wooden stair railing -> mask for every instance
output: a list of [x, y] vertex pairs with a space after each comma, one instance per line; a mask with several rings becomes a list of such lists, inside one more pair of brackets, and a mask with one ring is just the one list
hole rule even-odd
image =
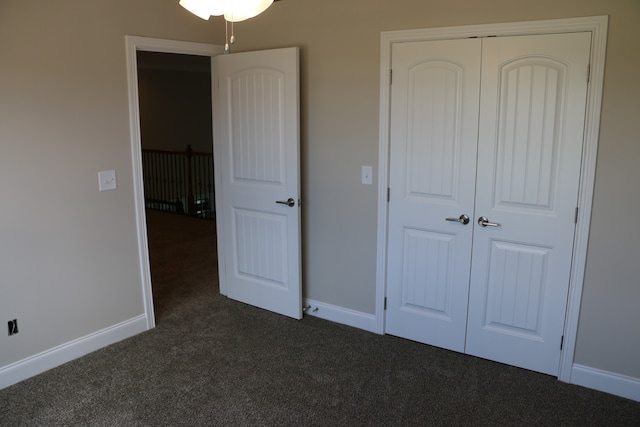
[[142, 149], [142, 156], [143, 176], [146, 208], [209, 219], [213, 219], [215, 214], [214, 204], [213, 161], [213, 153], [199, 152], [193, 151], [190, 144], [184, 151], [178, 151], [147, 149]]

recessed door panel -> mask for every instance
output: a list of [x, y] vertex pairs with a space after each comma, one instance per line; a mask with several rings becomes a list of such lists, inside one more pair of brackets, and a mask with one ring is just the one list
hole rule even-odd
[[235, 230], [235, 240], [234, 244], [237, 248], [237, 262], [232, 264], [237, 267], [235, 274], [247, 279], [257, 281], [264, 285], [286, 288], [289, 286], [287, 271], [287, 259], [284, 255], [288, 252], [286, 235], [287, 229], [287, 219], [285, 215], [281, 215], [244, 209], [236, 209], [234, 222]]
[[524, 335], [531, 337], [541, 337], [540, 320], [544, 307], [543, 307], [547, 270], [546, 266], [549, 254], [548, 248], [535, 247], [503, 241], [491, 241], [488, 270], [488, 280], [483, 327], [492, 328], [500, 332]]
[[265, 184], [275, 184], [286, 185], [284, 125], [284, 73], [266, 69], [256, 68], [229, 76], [230, 96], [230, 108], [233, 138], [235, 142], [232, 151], [233, 176], [234, 182], [255, 181]]
[[451, 321], [451, 296], [453, 272], [455, 265], [455, 259], [453, 259], [455, 236], [423, 230], [405, 229], [404, 234], [402, 284], [402, 311], [417, 311], [422, 315], [435, 317], [445, 320]]
[[454, 200], [457, 196], [456, 191], [460, 165], [456, 158], [460, 148], [460, 117], [464, 72], [463, 68], [454, 63], [441, 60], [426, 60], [407, 69], [408, 87], [407, 160], [407, 197], [431, 197]]
[[560, 145], [566, 87], [567, 67], [563, 62], [549, 58], [530, 58], [516, 60], [500, 67], [499, 123], [496, 184], [496, 205], [547, 210], [553, 208], [553, 199], [556, 192]]

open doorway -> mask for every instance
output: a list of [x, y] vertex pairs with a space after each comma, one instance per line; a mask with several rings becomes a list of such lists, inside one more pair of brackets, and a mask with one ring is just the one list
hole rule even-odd
[[[131, 36], [126, 36], [127, 66], [131, 136], [131, 143], [133, 180], [142, 291], [147, 329], [153, 328], [156, 323], [155, 309], [154, 304], [158, 304], [158, 318], [171, 315], [165, 308], [179, 308], [181, 302], [179, 297], [189, 295], [188, 288], [179, 285], [190, 275], [192, 280], [205, 284], [211, 280], [199, 280], [205, 276], [217, 283], [217, 265], [215, 223], [192, 217], [168, 214], [148, 218], [145, 197], [143, 165], [141, 117], [138, 78], [138, 53], [145, 52], [176, 54], [183, 57], [196, 56], [209, 62], [213, 56], [223, 53], [223, 47], [206, 44]], [[162, 252], [153, 256], [156, 267], [154, 287], [152, 291], [150, 242], [155, 248], [158, 241], [164, 244]], [[166, 289], [155, 289], [160, 279], [157, 274], [164, 274], [157, 268], [164, 268], [166, 274], [165, 281], [174, 285]], [[184, 223], [195, 224], [201, 226], [210, 227], [210, 231], [195, 231]], [[208, 257], [203, 261], [194, 263], [193, 253]], [[167, 121], [176, 120], [176, 114], [163, 117], [159, 120]], [[160, 218], [170, 219], [174, 224], [155, 220]], [[204, 241], [197, 239], [204, 234], [209, 236]], [[209, 286], [212, 293], [217, 291], [213, 286]], [[211, 127], [210, 112], [207, 125]], [[153, 296], [158, 292], [158, 302]], [[207, 109], [210, 111], [211, 103], [210, 99]], [[180, 230], [181, 237], [176, 234], [176, 230]], [[214, 208], [213, 196], [210, 203]], [[170, 264], [182, 261], [182, 264]], [[169, 245], [165, 244], [170, 241], [174, 242]], [[210, 97], [211, 91], [206, 94]]]
[[203, 285], [217, 290], [215, 219], [211, 88], [211, 57], [166, 52], [136, 51], [137, 66], [141, 144], [145, 208], [155, 319], [157, 323], [176, 314], [196, 294], [201, 294]]

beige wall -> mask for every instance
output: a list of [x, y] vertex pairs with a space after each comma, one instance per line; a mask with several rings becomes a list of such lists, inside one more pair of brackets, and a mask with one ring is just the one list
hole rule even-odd
[[[124, 34], [212, 43], [223, 43], [222, 22], [204, 23], [182, 11], [175, 0], [151, 1], [108, 0], [47, 2], [28, 0], [5, 0], [0, 3], [0, 282], [0, 322], [18, 317], [21, 329], [18, 336], [8, 337], [0, 331], [0, 367], [143, 313], [136, 247], [128, 115]], [[588, 366], [640, 378], [640, 311], [635, 306], [640, 300], [638, 269], [640, 232], [633, 220], [640, 207], [639, 187], [640, 83], [640, 50], [635, 31], [640, 17], [640, 3], [636, 0], [487, 0], [482, 2], [457, 0], [283, 0], [255, 19], [236, 25], [237, 51], [290, 46], [301, 46], [302, 96], [302, 146], [304, 214], [304, 289], [305, 297], [367, 313], [374, 313], [375, 294], [377, 187], [360, 185], [360, 165], [378, 166], [379, 58], [380, 31], [610, 14], [602, 122], [590, 242], [575, 362]], [[97, 171], [117, 169], [119, 190], [98, 194]]]
[[[210, 41], [216, 38], [213, 25], [198, 22], [173, 1], [64, 0], [59, 2], [27, 0], [3, 0], [0, 4], [0, 201], [0, 324], [18, 318], [20, 334], [8, 337], [4, 326], [0, 331], [0, 368], [57, 346], [144, 314], [137, 246], [132, 176], [125, 47], [125, 34], [182, 40]], [[116, 169], [118, 184], [117, 191], [98, 192], [98, 171]]]
[[376, 188], [359, 184], [359, 167], [372, 164], [377, 168], [379, 93], [380, 31], [602, 15], [610, 16], [600, 141], [591, 232], [575, 362], [640, 378], [640, 311], [634, 307], [640, 302], [640, 276], [636, 267], [640, 257], [640, 231], [633, 223], [633, 216], [640, 211], [640, 142], [640, 82], [637, 77], [640, 66], [640, 47], [636, 28], [640, 20], [640, 2], [636, 0], [544, 0], [532, 2], [523, 0], [490, 0], [481, 2], [465, 0], [327, 1], [299, 0], [275, 4], [265, 15], [237, 29], [238, 48], [249, 50], [292, 45], [302, 47], [303, 145], [303, 182], [305, 205], [304, 230], [305, 246], [305, 297], [370, 313], [375, 312]]

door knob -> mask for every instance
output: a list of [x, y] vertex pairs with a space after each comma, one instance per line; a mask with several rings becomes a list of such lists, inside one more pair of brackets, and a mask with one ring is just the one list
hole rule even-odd
[[466, 214], [462, 214], [459, 218], [445, 218], [446, 221], [457, 222], [458, 222], [464, 225], [468, 224], [470, 220], [468, 216]]
[[484, 227], [490, 226], [493, 227], [499, 227], [502, 225], [498, 223], [489, 222], [488, 218], [482, 216], [478, 218], [478, 224]]
[[286, 201], [276, 201], [277, 204], [284, 204], [290, 207], [294, 207], [295, 205], [295, 200], [292, 198], [290, 198]]

